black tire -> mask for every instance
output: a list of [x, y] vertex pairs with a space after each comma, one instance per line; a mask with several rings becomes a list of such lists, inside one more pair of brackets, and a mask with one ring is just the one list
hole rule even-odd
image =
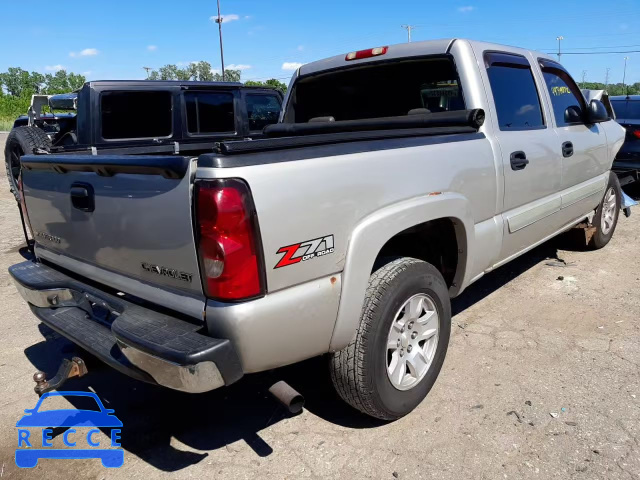
[[[451, 326], [451, 309], [447, 286], [440, 272], [433, 266], [418, 259], [403, 257], [393, 260], [379, 267], [370, 277], [360, 322], [355, 338], [346, 348], [331, 355], [331, 377], [335, 388], [342, 399], [352, 406], [370, 416], [385, 420], [395, 420], [411, 412], [426, 396], [434, 384], [443, 364], [449, 341]], [[398, 390], [392, 383], [387, 373], [388, 351], [387, 342], [390, 329], [397, 313], [404, 303], [416, 294], [425, 294], [432, 300], [438, 315], [439, 331], [431, 363], [423, 377], [409, 390]]]
[[[597, 208], [593, 221], [593, 225], [596, 230], [589, 242], [589, 247], [593, 249], [600, 249], [607, 245], [611, 239], [615, 231], [619, 217], [622, 198], [622, 190], [617, 175], [611, 172], [604, 196]], [[603, 215], [607, 215], [607, 200], [612, 191], [615, 196], [615, 208], [609, 221], [610, 225], [609, 229], [603, 221]]]
[[23, 126], [12, 129], [8, 136], [5, 147], [5, 163], [6, 171], [11, 191], [19, 203], [20, 199], [19, 194], [18, 180], [20, 169], [20, 157], [26, 154], [32, 154], [37, 149], [41, 149], [49, 151], [51, 147], [51, 142], [49, 138], [43, 130], [37, 127], [29, 126]]

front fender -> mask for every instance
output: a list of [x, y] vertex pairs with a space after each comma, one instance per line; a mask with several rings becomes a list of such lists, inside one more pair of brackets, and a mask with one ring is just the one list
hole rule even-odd
[[392, 237], [406, 229], [425, 222], [442, 218], [450, 218], [454, 220], [460, 250], [457, 270], [452, 288], [453, 295], [463, 285], [468, 282], [466, 264], [472, 253], [473, 242], [470, 236], [475, 230], [469, 202], [464, 196], [456, 193], [437, 193], [410, 199], [383, 208], [364, 218], [354, 229], [349, 239], [342, 281], [342, 290], [337, 319], [330, 344], [330, 351], [337, 351], [348, 345], [353, 338], [358, 327], [368, 281], [375, 261], [382, 248]]

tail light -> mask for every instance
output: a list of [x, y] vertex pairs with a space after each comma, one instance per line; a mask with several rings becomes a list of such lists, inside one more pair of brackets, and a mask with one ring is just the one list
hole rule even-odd
[[223, 300], [240, 300], [264, 295], [264, 284], [261, 252], [257, 249], [258, 237], [258, 225], [255, 211], [248, 187], [243, 181], [235, 179], [196, 182], [196, 216], [198, 239], [198, 249], [203, 285], [207, 297]]
[[636, 129], [632, 131], [633, 136], [634, 136], [638, 139], [640, 139], [640, 130]]
[[348, 53], [345, 58], [346, 61], [356, 60], [360, 59], [369, 58], [386, 54], [389, 47], [385, 46], [383, 47], [379, 47], [357, 51]]

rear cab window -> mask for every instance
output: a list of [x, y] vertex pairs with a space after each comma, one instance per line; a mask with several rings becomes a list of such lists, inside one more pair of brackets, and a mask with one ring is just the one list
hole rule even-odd
[[337, 70], [300, 77], [293, 86], [285, 114], [284, 122], [303, 123], [319, 117], [333, 117], [335, 121], [356, 120], [403, 116], [413, 113], [431, 113], [466, 109], [465, 102], [454, 62], [450, 56], [432, 56], [391, 62], [376, 62], [344, 67]]
[[533, 75], [530, 63], [524, 56], [499, 52], [485, 52], [484, 57], [486, 69], [494, 99], [500, 130], [505, 131], [512, 131], [531, 130], [545, 128], [544, 118], [539, 95]]
[[230, 92], [190, 91], [184, 93], [184, 99], [186, 112], [187, 128], [187, 132], [192, 135], [197, 135], [217, 133], [232, 133], [236, 131], [235, 120], [234, 95]]
[[168, 91], [105, 91], [100, 94], [101, 120], [101, 135], [103, 139], [109, 140], [164, 138], [172, 135], [173, 124], [172, 117], [172, 93]]
[[623, 99], [625, 100], [611, 100], [611, 103], [614, 110], [617, 118], [623, 120], [629, 119], [630, 120], [640, 120], [640, 100]]
[[250, 93], [245, 95], [247, 112], [250, 131], [261, 131], [265, 126], [276, 123], [279, 118], [281, 107], [281, 100], [280, 96], [274, 93]]

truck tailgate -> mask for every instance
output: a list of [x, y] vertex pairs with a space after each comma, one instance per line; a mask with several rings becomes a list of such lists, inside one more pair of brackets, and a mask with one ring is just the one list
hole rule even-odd
[[117, 276], [132, 278], [145, 283], [203, 298], [192, 220], [191, 197], [191, 162], [189, 158], [177, 156], [147, 156], [119, 155], [86, 156], [72, 155], [29, 155], [22, 158], [22, 176], [24, 197], [30, 225], [38, 247], [75, 260], [113, 272], [116, 280], [112, 285], [118, 288]]

